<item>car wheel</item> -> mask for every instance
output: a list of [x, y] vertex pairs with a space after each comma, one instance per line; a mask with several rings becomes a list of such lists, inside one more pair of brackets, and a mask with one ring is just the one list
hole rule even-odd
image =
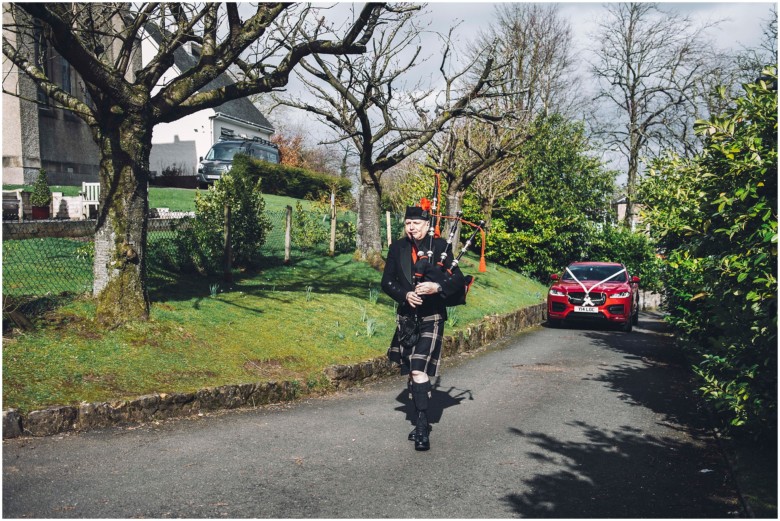
[[630, 318], [621, 326], [621, 330], [626, 333], [630, 333], [633, 329], [633, 320], [634, 319]]
[[561, 325], [561, 320], [559, 319], [554, 319], [548, 318], [547, 321], [548, 325], [553, 328], [559, 328]]

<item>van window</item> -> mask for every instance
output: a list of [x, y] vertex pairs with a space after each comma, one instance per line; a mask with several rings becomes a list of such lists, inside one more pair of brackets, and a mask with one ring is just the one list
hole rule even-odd
[[252, 148], [253, 156], [259, 159], [264, 160], [269, 162], [278, 163], [278, 153], [274, 150], [270, 150], [266, 147], [255, 145]]
[[241, 144], [231, 143], [215, 143], [205, 156], [205, 160], [212, 161], [218, 160], [221, 161], [231, 161], [236, 154], [241, 152], [242, 148]]

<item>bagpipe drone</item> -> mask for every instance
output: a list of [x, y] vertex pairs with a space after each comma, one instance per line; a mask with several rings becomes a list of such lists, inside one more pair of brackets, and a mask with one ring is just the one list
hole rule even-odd
[[[478, 232], [480, 233], [482, 246], [479, 267], [480, 272], [487, 272], [484, 254], [485, 244], [485, 221], [482, 220], [477, 224], [464, 220], [460, 211], [454, 216], [442, 216], [438, 202], [438, 197], [440, 190], [440, 181], [439, 174], [434, 174], [435, 178], [432, 199], [422, 198], [419, 206], [429, 213], [429, 227], [428, 232], [429, 240], [428, 251], [420, 252], [414, 267], [414, 283], [429, 281], [440, 283], [453, 275], [453, 271], [459, 264], [463, 256], [472, 245]], [[462, 249], [453, 259], [449, 266], [444, 266], [459, 226], [464, 224], [473, 228], [473, 232], [463, 245]], [[451, 222], [445, 248], [440, 254], [438, 261], [434, 260], [434, 239], [440, 238], [440, 226], [442, 218]], [[466, 304], [466, 297], [475, 279], [470, 275], [464, 275], [465, 283], [463, 292], [446, 298], [445, 303], [448, 307]]]

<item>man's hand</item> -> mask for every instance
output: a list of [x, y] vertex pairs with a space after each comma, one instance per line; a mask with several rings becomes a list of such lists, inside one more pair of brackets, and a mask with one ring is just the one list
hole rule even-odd
[[413, 308], [416, 308], [416, 306], [421, 305], [423, 301], [421, 297], [417, 294], [414, 292], [408, 292], [406, 295], [406, 299], [408, 304]]
[[418, 295], [429, 295], [439, 293], [440, 289], [440, 285], [435, 282], [422, 282], [417, 284], [415, 288], [415, 293]]

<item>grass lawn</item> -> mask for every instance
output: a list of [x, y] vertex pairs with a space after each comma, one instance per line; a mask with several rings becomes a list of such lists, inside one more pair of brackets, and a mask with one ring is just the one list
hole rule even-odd
[[[380, 274], [366, 264], [353, 261], [351, 254], [333, 257], [317, 257], [251, 274], [236, 274], [234, 283], [229, 285], [218, 280], [178, 274], [157, 275], [151, 280], [152, 317], [147, 323], [135, 323], [113, 330], [103, 330], [93, 321], [94, 305], [88, 298], [70, 303], [42, 317], [37, 330], [3, 339], [3, 407], [13, 407], [25, 412], [50, 405], [125, 399], [155, 392], [191, 392], [204, 387], [260, 381], [298, 379], [302, 389], [318, 390], [327, 383], [322, 374], [324, 367], [367, 360], [384, 354], [394, 329], [394, 302], [379, 289]], [[480, 320], [487, 315], [504, 313], [544, 301], [545, 286], [496, 265], [489, 265], [488, 273], [477, 273], [476, 260], [467, 256], [461, 264], [465, 272], [477, 275], [466, 306], [455, 308], [451, 315], [448, 333]]]
[[[186, 212], [195, 210], [194, 204], [196, 189], [190, 189], [159, 187], [149, 187], [149, 208], [168, 208], [174, 212]], [[270, 195], [264, 195], [267, 211], [272, 212], [282, 211], [288, 205], [294, 208], [296, 203], [301, 202], [307, 210], [311, 202], [284, 196]], [[67, 186], [51, 185], [51, 192], [62, 192], [65, 197], [78, 196], [82, 186]], [[21, 188], [31, 192], [33, 186], [23, 185], [3, 185], [3, 190], [12, 190]]]

